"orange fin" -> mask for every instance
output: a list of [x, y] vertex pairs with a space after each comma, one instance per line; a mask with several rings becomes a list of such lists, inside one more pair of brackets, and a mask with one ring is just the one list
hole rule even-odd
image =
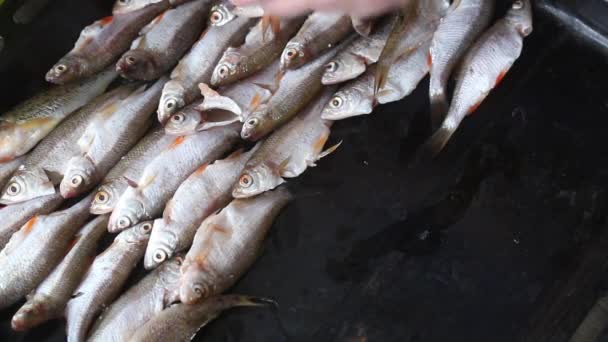
[[480, 100], [480, 101], [476, 103], [468, 109], [467, 115], [470, 115], [474, 113], [481, 105], [483, 101], [484, 100]]
[[343, 141], [340, 141], [340, 142], [333, 146], [327, 149], [318, 155], [320, 156], [317, 157], [317, 161], [333, 153], [342, 145]]
[[249, 110], [252, 112], [256, 110], [254, 109], [257, 109], [261, 103], [262, 99], [262, 96], [258, 93], [256, 93], [252, 99], [249, 106]]
[[23, 227], [23, 233], [26, 235], [30, 233], [35, 225], [38, 219], [38, 216], [34, 216], [30, 220], [29, 219]]
[[495, 87], [497, 87], [503, 80], [507, 73], [506, 69], [505, 71], [504, 69], [497, 77], [495, 81]]
[[100, 24], [103, 26], [105, 26], [109, 24], [113, 21], [114, 17], [112, 16], [108, 16], [99, 20]]
[[433, 63], [432, 56], [430, 52], [429, 52], [427, 56], [427, 65], [430, 67], [428, 68], [432, 67]]
[[197, 169], [194, 173], [194, 174], [199, 176], [203, 174], [209, 165], [209, 163], [205, 163], [198, 168]]
[[168, 148], [170, 150], [176, 149], [176, 148], [182, 144], [183, 144], [186, 139], [186, 137], [184, 136], [179, 136], [174, 140]]

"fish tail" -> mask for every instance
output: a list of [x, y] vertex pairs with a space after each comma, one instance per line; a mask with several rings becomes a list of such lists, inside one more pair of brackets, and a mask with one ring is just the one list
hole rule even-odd
[[431, 114], [431, 126], [432, 132], [438, 129], [445, 118], [449, 108], [446, 95], [443, 88], [437, 88], [431, 90], [430, 100]]
[[448, 142], [451, 137], [455, 132], [456, 128], [449, 128], [444, 125], [435, 132], [419, 149], [414, 160], [414, 164], [425, 164], [430, 162], [438, 156]]
[[278, 303], [271, 299], [259, 297], [247, 296], [236, 296], [234, 304], [236, 306], [250, 306], [267, 307], [278, 308]]
[[390, 66], [385, 63], [379, 63], [376, 68], [374, 84], [374, 97], [377, 97], [376, 96], [381, 89], [384, 88], [387, 82], [389, 69], [390, 69]]

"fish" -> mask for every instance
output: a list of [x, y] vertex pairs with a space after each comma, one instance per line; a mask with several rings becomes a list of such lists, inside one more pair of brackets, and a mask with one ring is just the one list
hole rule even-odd
[[[325, 68], [324, 66], [345, 46], [351, 41], [347, 40], [341, 45], [329, 50], [312, 62], [296, 70], [290, 70], [285, 73], [279, 81], [278, 88], [268, 102], [260, 105], [247, 116], [244, 122], [241, 135], [244, 140], [257, 141], [266, 136], [277, 128], [288, 122], [311, 102], [322, 90], [323, 86], [321, 82]], [[298, 93], [298, 97], [293, 95]]]
[[18, 24], [29, 24], [48, 4], [50, 0], [26, 0], [17, 10], [13, 15], [13, 21]]
[[255, 24], [255, 19], [237, 18], [229, 24], [219, 27], [211, 26], [206, 29], [200, 39], [193, 45], [191, 49], [179, 62], [171, 74], [171, 80], [165, 85], [158, 109], [158, 119], [163, 124], [175, 113], [180, 109], [202, 97], [197, 86], [201, 83], [209, 84], [215, 67], [226, 49], [231, 46], [237, 46], [242, 44], [248, 32], [249, 28]]
[[64, 199], [57, 193], [46, 196], [43, 196], [26, 202], [10, 205], [0, 208], [0, 217], [3, 217], [0, 221], [0, 249], [4, 248], [9, 241], [12, 235], [17, 231], [33, 217], [37, 215], [45, 215], [49, 214], [59, 207], [63, 203]]
[[[165, 0], [117, 0], [114, 5], [112, 11], [114, 15], [127, 13], [139, 10], [149, 5], [162, 2]], [[173, 7], [181, 5], [192, 0], [169, 0], [169, 4]]]
[[66, 167], [65, 175], [60, 185], [60, 192], [64, 198], [73, 198], [91, 189], [99, 183], [116, 163], [142, 138], [150, 127], [152, 117], [167, 78], [165, 77], [150, 86], [142, 86], [114, 107], [104, 108], [98, 112], [93, 120], [89, 124], [78, 141], [80, 153], [69, 160]]
[[266, 15], [262, 6], [257, 4], [253, 4], [242, 6], [236, 6], [229, 0], [221, 0], [211, 8], [210, 19], [210, 24], [213, 26], [223, 26], [229, 23], [238, 17], [251, 18], [260, 18]]
[[281, 69], [296, 69], [315, 59], [351, 34], [353, 30], [351, 18], [347, 15], [339, 13], [315, 12], [310, 15], [294, 38], [288, 42], [281, 56]]
[[174, 67], [179, 60], [199, 37], [205, 25], [205, 16], [208, 12], [211, 0], [195, 0], [162, 13], [147, 26], [143, 30], [141, 36], [134, 41], [130, 48], [119, 60], [116, 65], [117, 71], [125, 78], [133, 80], [151, 81], [157, 79]]
[[374, 83], [376, 74], [373, 66], [360, 77], [345, 84], [327, 103], [322, 113], [322, 119], [337, 121], [356, 116], [370, 114], [377, 105], [399, 101], [413, 92], [421, 81], [429, 73], [429, 66], [427, 61], [430, 39], [414, 52], [403, 56], [390, 68], [385, 86], [379, 93], [374, 94]]
[[98, 109], [108, 106], [120, 101], [134, 89], [132, 86], [123, 86], [99, 96], [62, 122], [27, 155], [23, 163], [7, 183], [0, 196], [0, 203], [8, 205], [28, 201], [43, 196], [50, 195], [56, 192], [55, 186], [61, 182], [64, 174], [67, 162], [78, 153], [78, 140]]
[[110, 232], [115, 233], [130, 227], [143, 220], [155, 219], [161, 215], [164, 207], [181, 183], [198, 168], [205, 163], [209, 163], [219, 158], [239, 142], [238, 131], [239, 124], [234, 124], [230, 126], [219, 127], [192, 135], [176, 137], [169, 147], [162, 151], [146, 168], [138, 181], [131, 180], [128, 188], [119, 200], [111, 216], [108, 228]]
[[107, 70], [83, 81], [63, 86], [54, 86], [21, 103], [0, 117], [0, 162], [6, 162], [23, 155], [30, 151], [39, 142], [71, 114], [91, 101], [103, 92], [118, 75], [112, 70]]
[[332, 85], [345, 82], [356, 78], [364, 73], [370, 65], [374, 64], [378, 61], [392, 28], [390, 19], [385, 19], [371, 35], [359, 37], [349, 46], [342, 51], [331, 61], [326, 66], [322, 81], [323, 85]]
[[223, 312], [229, 309], [240, 307], [278, 307], [277, 303], [269, 299], [257, 297], [253, 297], [238, 295], [226, 295], [222, 296], [215, 296], [201, 303], [193, 305], [187, 305], [179, 303], [175, 304], [164, 310], [140, 327], [136, 332], [129, 340], [132, 342], [162, 342], [166, 341], [181, 342], [187, 342], [191, 341], [198, 331], [216, 318]]
[[90, 262], [95, 255], [97, 245], [106, 232], [108, 215], [97, 217], [80, 229], [73, 240], [73, 246], [61, 262], [43, 282], [28, 296], [28, 300], [14, 315], [11, 322], [12, 330], [21, 331], [30, 329], [52, 319], [63, 317], [65, 306], [87, 270]]
[[244, 45], [237, 48], [228, 48], [224, 53], [213, 73], [211, 80], [211, 85], [217, 87], [229, 85], [246, 78], [269, 66], [276, 59], [280, 56], [290, 38], [300, 29], [305, 19], [302, 17], [280, 19], [275, 30], [268, 30], [264, 31], [264, 21], [262, 20], [255, 26], [251, 30], [247, 36]]
[[152, 228], [152, 222], [143, 222], [134, 227], [119, 234], [107, 249], [96, 257], [80, 284], [67, 304], [65, 313], [67, 324], [67, 341], [85, 341], [90, 325], [99, 313], [117, 297], [132, 271], [136, 266], [143, 256]]
[[25, 157], [20, 157], [4, 163], [0, 163], [0, 189], [3, 189], [5, 185], [10, 179], [15, 171], [23, 164]]
[[153, 128], [140, 142], [123, 157], [119, 161], [106, 176], [97, 190], [90, 210], [91, 214], [99, 215], [111, 213], [120, 197], [128, 187], [128, 183], [127, 179], [139, 179], [145, 168], [161, 151], [168, 147], [175, 138], [164, 133], [164, 129], [160, 128]]
[[257, 258], [262, 244], [274, 220], [291, 199], [289, 191], [285, 187], [281, 187], [251, 199], [237, 199], [233, 201], [225, 208], [205, 220], [197, 232], [192, 246], [185, 257], [181, 270], [181, 276], [179, 282], [179, 293], [181, 302], [185, 304], [193, 304], [222, 293], [229, 288], [247, 271]]
[[417, 49], [420, 45], [432, 38], [442, 18], [447, 14], [449, 7], [449, 2], [446, 0], [413, 0], [407, 2], [393, 21], [393, 28], [378, 60], [376, 70], [375, 84], [374, 89], [377, 94], [385, 85], [389, 69], [402, 55], [411, 53]]
[[35, 216], [23, 225], [20, 230], [14, 233], [8, 243], [0, 253], [0, 308], [5, 308], [15, 303], [32, 291], [45, 279], [60, 262], [69, 249], [70, 244], [79, 228], [84, 224], [89, 217], [88, 208], [92, 199], [91, 194], [70, 208], [52, 214]]
[[294, 178], [299, 176], [309, 167], [315, 166], [317, 161], [336, 150], [339, 145], [333, 147], [324, 152], [322, 150], [330, 134], [331, 121], [327, 121], [321, 118], [322, 110], [335, 91], [335, 87], [328, 87], [316, 100], [309, 104], [305, 110], [288, 123], [280, 128], [261, 143], [260, 147], [248, 162], [233, 188], [232, 196], [236, 198], [245, 198], [255, 196], [278, 187], [285, 182], [284, 178]]
[[533, 32], [532, 5], [529, 0], [518, 0], [513, 2], [505, 17], [498, 21], [477, 40], [463, 59], [461, 68], [457, 76], [457, 81], [451, 106], [445, 119], [438, 130], [423, 145], [417, 153], [416, 162], [423, 162], [433, 158], [439, 154], [466, 116], [474, 113], [488, 95], [504, 78], [521, 54], [525, 37], [529, 36]]
[[130, 288], [107, 308], [100, 319], [93, 325], [88, 341], [93, 342], [98, 341], [102, 342], [109, 341], [128, 341], [135, 331], [145, 323], [165, 310], [171, 304], [179, 300], [177, 289], [180, 276], [180, 268], [183, 261], [183, 257], [177, 256], [148, 274], [136, 284]]
[[46, 74], [46, 80], [51, 83], [60, 84], [66, 84], [96, 74], [116, 61], [130, 46], [133, 41], [138, 35], [141, 29], [161, 13], [170, 7], [169, 0], [164, 0], [135, 11], [103, 18], [84, 28], [75, 44], [74, 48], [58, 61]]
[[215, 127], [229, 125], [235, 122], [243, 122], [248, 113], [269, 100], [273, 94], [270, 84], [274, 83], [280, 74], [278, 59], [272, 65], [246, 79], [221, 89], [222, 95], [215, 91], [205, 84], [199, 84], [204, 99], [197, 101], [171, 116], [170, 120], [165, 124], [165, 131], [171, 135], [188, 135]]
[[153, 269], [172, 257], [175, 253], [187, 250], [192, 243], [197, 229], [205, 218], [229, 204], [232, 199], [231, 191], [233, 186], [238, 180], [245, 165], [255, 151], [253, 149], [245, 153], [241, 150], [237, 150], [227, 158], [216, 162], [210, 165], [204, 164], [184, 181], [167, 205], [161, 219], [155, 220], [153, 229], [144, 259], [144, 268]]
[[429, 61], [431, 65], [430, 90], [431, 114], [432, 127], [435, 129], [441, 124], [448, 109], [446, 90], [451, 73], [470, 47], [489, 25], [493, 15], [495, 0], [460, 0], [453, 3], [448, 14], [440, 23], [433, 37], [429, 54]]

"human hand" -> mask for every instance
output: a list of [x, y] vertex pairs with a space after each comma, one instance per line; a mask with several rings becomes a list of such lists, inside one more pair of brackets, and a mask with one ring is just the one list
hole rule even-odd
[[359, 17], [367, 17], [383, 13], [406, 2], [412, 0], [231, 0], [235, 5], [240, 6], [258, 4], [262, 5], [267, 12], [274, 15], [283, 16], [291, 16], [303, 14], [311, 10], [340, 11]]

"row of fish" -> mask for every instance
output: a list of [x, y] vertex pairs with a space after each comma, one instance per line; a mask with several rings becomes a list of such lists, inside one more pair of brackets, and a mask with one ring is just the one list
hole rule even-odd
[[[24, 330], [66, 315], [68, 341], [189, 340], [200, 327], [229, 307], [271, 305], [271, 300], [224, 294], [253, 264], [272, 223], [291, 198], [283, 183], [300, 175], [340, 146], [326, 147], [333, 121], [371, 113], [375, 106], [404, 99], [430, 73], [431, 120], [437, 131], [422, 148], [422, 156], [434, 156], [440, 151], [468, 113], [472, 113], [502, 79], [521, 53], [524, 39], [533, 30], [530, 1], [514, 1], [506, 16], [487, 29], [494, 12], [493, 1], [461, 0], [450, 3], [445, 0], [411, 0], [395, 15], [365, 20], [335, 13], [316, 12], [307, 17], [277, 18], [266, 15], [260, 6], [235, 7], [230, 1], [188, 0], [117, 0], [112, 15], [85, 28], [73, 49], [46, 74], [47, 81], [58, 84], [0, 117], [0, 203], [8, 205], [0, 210], [0, 307], [8, 307], [27, 295], [27, 301], [13, 317], [13, 329]], [[141, 260], [150, 273], [124, 293], [120, 292]], [[117, 234], [112, 245], [95, 257], [96, 248], [108, 233]], [[456, 88], [450, 105], [446, 90], [451, 75], [456, 73]]]

